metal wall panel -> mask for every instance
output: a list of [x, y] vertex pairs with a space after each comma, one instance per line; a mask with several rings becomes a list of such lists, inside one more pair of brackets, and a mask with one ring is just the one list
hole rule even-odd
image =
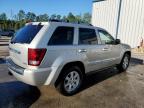
[[118, 12], [117, 14], [118, 6], [118, 0], [106, 0], [108, 1], [97, 2], [93, 3], [93, 7], [92, 18], [92, 23], [95, 27], [96, 26], [104, 28], [110, 32], [113, 36], [115, 35], [116, 27], [117, 20], [116, 19]]
[[[127, 43], [128, 44], [132, 46], [130, 47], [135, 47], [139, 45], [141, 37], [143, 37], [144, 39], [144, 0], [122, 0], [121, 14], [120, 19], [118, 35], [118, 38], [122, 40], [123, 43]], [[92, 23], [93, 25], [101, 27], [106, 29], [114, 36], [115, 36], [116, 30], [117, 18], [118, 14], [119, 0], [108, 0], [106, 1], [105, 1], [93, 3]]]
[[143, 32], [144, 24], [144, 1], [142, 0], [123, 0], [122, 3], [120, 22], [118, 38], [119, 38], [123, 41], [121, 42], [127, 43], [131, 45], [131, 47], [135, 47], [139, 45], [141, 37], [143, 37], [144, 36]]

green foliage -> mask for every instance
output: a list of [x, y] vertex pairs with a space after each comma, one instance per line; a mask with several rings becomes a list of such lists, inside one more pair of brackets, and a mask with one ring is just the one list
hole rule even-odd
[[25, 19], [25, 12], [22, 10], [21, 9], [17, 15], [18, 17], [19, 22], [20, 21], [24, 19]]
[[32, 21], [36, 21], [36, 17], [35, 13], [31, 12], [28, 12], [26, 15], [26, 20]]
[[0, 14], [0, 20], [7, 20], [7, 17], [5, 13], [1, 13], [3, 14]]
[[77, 21], [75, 16], [70, 12], [67, 17], [67, 20], [70, 22], [76, 22]]
[[54, 19], [66, 21], [73, 22], [77, 22], [90, 23], [91, 21], [91, 14], [89, 13], [85, 13], [81, 15], [82, 14], [78, 15], [74, 15], [71, 11], [66, 17], [65, 15], [63, 16], [55, 14], [53, 14], [50, 16], [47, 14], [36, 15], [35, 13], [31, 12], [25, 13], [25, 11], [21, 10], [16, 14], [17, 15], [12, 16], [11, 20], [7, 20], [7, 17], [5, 13], [1, 13], [0, 16], [0, 29], [12, 29], [17, 30], [25, 25], [26, 22], [31, 21], [36, 21], [40, 22], [47, 21], [50, 19]]
[[42, 14], [44, 15], [39, 15], [36, 17], [36, 21], [40, 22], [44, 21], [48, 21], [49, 17], [48, 14]]
[[82, 22], [82, 16], [81, 15], [77, 15], [75, 16], [77, 21], [80, 22]]
[[56, 18], [57, 20], [61, 20], [61, 15], [57, 15]]
[[56, 14], [52, 14], [54, 15], [51, 15], [50, 19], [56, 19]]
[[20, 28], [20, 23], [16, 23], [14, 26], [15, 31], [16, 30]]
[[91, 21], [91, 14], [89, 13], [85, 13], [83, 16], [83, 21], [86, 23], [90, 23]]
[[62, 20], [65, 21], [67, 20], [67, 17], [65, 16], [63, 16]]

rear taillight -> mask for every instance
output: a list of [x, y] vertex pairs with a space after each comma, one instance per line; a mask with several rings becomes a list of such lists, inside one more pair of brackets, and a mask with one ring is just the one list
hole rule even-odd
[[28, 51], [28, 65], [35, 66], [39, 66], [45, 55], [46, 51], [46, 49], [33, 49], [29, 48]]

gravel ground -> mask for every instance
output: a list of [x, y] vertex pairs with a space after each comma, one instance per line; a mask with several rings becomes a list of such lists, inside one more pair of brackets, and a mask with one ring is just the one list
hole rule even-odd
[[99, 108], [143, 108], [144, 106], [144, 76], [143, 74], [144, 66], [140, 65], [138, 65], [132, 66], [131, 64], [131, 66], [127, 72], [122, 73], [118, 74], [116, 70], [112, 69], [110, 70], [106, 70], [102, 72], [97, 73], [88, 77], [87, 81], [85, 82], [84, 87], [81, 92], [74, 96], [70, 97], [65, 97], [61, 95], [53, 88], [47, 87], [45, 86], [40, 88], [41, 94], [42, 92], [41, 96], [36, 103], [35, 103], [30, 107], [35, 108], [40, 108], [38, 107], [44, 108], [48, 107], [52, 108], [56, 107], [61, 108], [94, 108], [92, 107]]
[[[144, 65], [142, 65], [140, 61], [134, 60], [131, 61], [130, 66], [127, 72], [120, 73], [115, 69], [110, 69], [96, 73], [87, 77], [86, 82], [85, 80], [84, 85], [79, 93], [73, 96], [69, 97], [62, 96], [62, 95], [58, 93], [54, 87], [45, 86], [39, 87], [34, 87], [23, 83], [16, 80], [13, 76], [9, 76], [7, 67], [5, 63], [5, 60], [0, 58], [0, 108], [54, 108], [144, 108]], [[0, 57], [8, 55], [8, 46], [6, 46], [0, 45]], [[3, 42], [8, 41], [4, 39], [0, 41]]]
[[143, 108], [144, 106], [144, 66], [134, 62], [131, 62], [131, 64], [127, 72], [119, 73], [118, 73], [116, 69], [111, 69], [107, 70], [88, 76], [84, 84], [84, 85], [79, 93], [73, 96], [69, 97], [62, 96], [62, 95], [58, 93], [54, 87], [45, 86], [39, 87], [33, 87], [18, 81], [12, 76], [8, 76], [7, 71], [8, 73], [7, 67], [6, 65], [1, 63], [0, 66], [0, 108], [29, 108], [27, 107], [36, 108]]

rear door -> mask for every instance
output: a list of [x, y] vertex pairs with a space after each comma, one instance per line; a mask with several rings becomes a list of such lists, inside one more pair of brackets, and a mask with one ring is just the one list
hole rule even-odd
[[9, 51], [10, 57], [14, 63], [22, 67], [26, 68], [28, 64], [28, 47], [29, 45], [41, 29], [44, 26], [42, 25], [34, 25], [30, 24], [28, 25], [27, 25], [20, 29], [12, 39], [9, 45]]
[[115, 39], [106, 31], [102, 29], [99, 29], [98, 32], [101, 42], [100, 45], [102, 49], [101, 48], [102, 54], [101, 52], [102, 60], [103, 67], [107, 67], [117, 64], [117, 60], [119, 59], [121, 53], [121, 49], [120, 45], [115, 44]]
[[72, 59], [75, 54], [76, 56], [76, 48], [73, 44], [74, 42], [75, 28], [72, 26], [71, 25], [67, 26], [63, 25], [65, 26], [56, 26], [56, 29], [55, 27], [53, 32], [52, 30], [52, 33], [48, 42], [48, 46], [47, 47], [48, 53], [47, 53], [43, 62], [43, 65], [44, 67], [59, 66], [59, 64], [62, 60], [63, 61], [61, 65], [65, 64], [65, 62], [70, 62], [67, 60], [71, 60], [71, 57]]

